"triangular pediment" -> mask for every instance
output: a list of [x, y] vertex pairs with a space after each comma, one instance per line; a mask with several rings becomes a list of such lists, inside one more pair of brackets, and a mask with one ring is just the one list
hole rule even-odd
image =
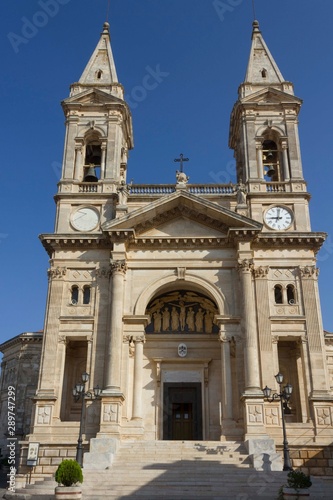
[[226, 235], [233, 230], [261, 231], [262, 225], [255, 221], [223, 207], [182, 190], [163, 197], [118, 219], [111, 220], [103, 224], [102, 230], [109, 233], [116, 233], [130, 231], [137, 237], [145, 235], [153, 237], [164, 237], [208, 237], [212, 238]]
[[62, 102], [64, 105], [73, 104], [88, 104], [86, 105], [95, 104], [120, 103], [124, 104], [124, 101], [112, 95], [97, 89], [90, 89], [83, 92], [74, 95], [66, 99]]
[[287, 93], [272, 87], [264, 88], [241, 99], [242, 103], [273, 103], [271, 104], [281, 103], [302, 104], [302, 100], [293, 95]]
[[139, 235], [142, 237], [169, 237], [176, 238], [174, 237], [191, 238], [198, 238], [202, 237], [207, 238], [221, 237], [221, 234], [226, 235], [223, 231], [197, 222], [181, 215], [180, 217], [166, 221], [158, 226], [152, 228], [147, 231]]

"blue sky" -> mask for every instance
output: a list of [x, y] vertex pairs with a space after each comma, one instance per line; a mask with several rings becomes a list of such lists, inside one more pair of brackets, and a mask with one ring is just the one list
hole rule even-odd
[[[1, 49], [2, 129], [2, 175], [0, 237], [0, 252], [2, 267], [0, 343], [22, 332], [42, 330], [46, 303], [48, 257], [38, 239], [38, 234], [53, 232], [55, 209], [53, 198], [60, 175], [64, 138], [64, 117], [59, 102], [69, 95], [69, 85], [78, 80], [98, 40], [106, 16], [107, 0], [13, 0], [2, 5], [0, 45]], [[244, 78], [250, 49], [253, 16], [251, 0], [111, 0], [110, 18], [112, 45], [119, 79], [132, 103], [135, 148], [130, 154], [128, 180], [133, 179], [135, 183], [175, 183], [175, 166], [173, 159], [182, 152], [191, 159], [186, 168], [192, 183], [234, 182], [232, 151], [228, 149], [229, 114], [237, 97], [238, 86]], [[326, 0], [256, 0], [256, 14], [264, 37], [285, 79], [294, 82], [296, 95], [305, 101], [299, 119], [304, 174], [312, 197], [310, 206], [313, 231], [327, 231], [328, 239], [319, 256], [320, 275], [319, 280], [325, 329], [333, 331], [332, 297], [331, 288], [333, 273], [333, 243], [332, 176], [333, 154], [332, 143], [333, 3]], [[144, 95], [138, 91], [148, 72], [157, 68], [164, 74], [157, 87]]]

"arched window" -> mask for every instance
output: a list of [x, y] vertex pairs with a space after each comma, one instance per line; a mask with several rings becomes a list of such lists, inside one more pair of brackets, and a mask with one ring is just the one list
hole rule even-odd
[[102, 155], [101, 142], [98, 134], [91, 134], [87, 140], [85, 147], [84, 175], [84, 182], [97, 182], [100, 178], [101, 161]]
[[296, 300], [295, 289], [294, 285], [290, 284], [288, 285], [287, 286], [287, 298], [288, 304], [290, 304], [291, 305], [296, 303]]
[[102, 77], [102, 73], [103, 74], [102, 70], [98, 70], [96, 74], [96, 78], [99, 79], [103, 78]]
[[71, 303], [72, 305], [76, 305], [78, 303], [79, 293], [79, 289], [77, 285], [73, 285], [71, 289]]
[[266, 69], [262, 69], [261, 74], [262, 78], [266, 78], [267, 76], [267, 70]]
[[277, 181], [281, 180], [280, 163], [279, 159], [280, 155], [277, 145], [273, 140], [264, 140], [262, 147], [262, 153], [264, 172], [264, 177], [266, 181]]
[[89, 285], [85, 285], [83, 288], [83, 304], [87, 305], [88, 304], [90, 303], [91, 293], [91, 287]]
[[282, 286], [280, 285], [275, 285], [274, 289], [274, 293], [275, 303], [277, 304], [281, 304], [283, 303]]

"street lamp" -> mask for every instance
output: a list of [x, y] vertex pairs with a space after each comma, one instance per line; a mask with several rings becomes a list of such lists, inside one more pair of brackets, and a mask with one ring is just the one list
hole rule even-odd
[[76, 454], [76, 460], [82, 468], [83, 462], [82, 434], [83, 419], [84, 413], [84, 402], [85, 398], [96, 399], [100, 396], [102, 390], [97, 386], [93, 388], [93, 394], [90, 392], [85, 392], [85, 385], [89, 379], [89, 374], [85, 372], [81, 376], [82, 382], [76, 383], [73, 389], [73, 396], [76, 402], [81, 399], [81, 411], [80, 422], [79, 435]]
[[270, 403], [274, 401], [280, 401], [281, 407], [282, 418], [283, 438], [283, 471], [293, 471], [292, 467], [291, 462], [288, 444], [286, 433], [285, 416], [284, 408], [284, 404], [288, 403], [292, 393], [293, 388], [291, 384], [286, 384], [282, 390], [283, 374], [279, 372], [275, 377], [276, 380], [279, 385], [279, 393], [275, 393], [271, 395], [271, 389], [266, 386], [263, 390], [264, 398]]

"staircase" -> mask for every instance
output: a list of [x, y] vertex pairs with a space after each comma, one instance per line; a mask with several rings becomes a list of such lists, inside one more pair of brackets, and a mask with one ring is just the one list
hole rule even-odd
[[[273, 500], [277, 498], [280, 486], [285, 483], [287, 472], [260, 472], [253, 470], [243, 444], [234, 442], [150, 441], [129, 441], [122, 442], [111, 469], [105, 470], [83, 470], [84, 479], [83, 486], [83, 500], [129, 499], [148, 500], [202, 500], [206, 499], [217, 500]], [[55, 482], [50, 480], [40, 484], [31, 485], [24, 490], [25, 498], [44, 500], [50, 500], [54, 492]], [[309, 498], [332, 500], [333, 477], [328, 479], [314, 477]]]

